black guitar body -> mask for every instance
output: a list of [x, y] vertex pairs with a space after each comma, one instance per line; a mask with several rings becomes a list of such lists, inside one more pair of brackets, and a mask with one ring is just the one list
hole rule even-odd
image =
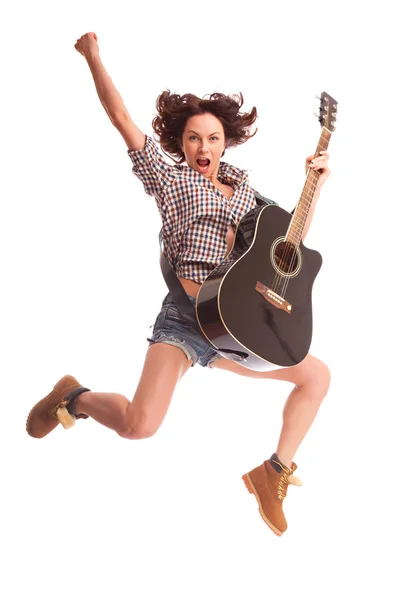
[[[322, 257], [318, 252], [308, 249], [300, 242], [296, 247], [285, 240], [292, 216], [280, 207], [272, 206], [257, 207], [246, 214], [239, 223], [233, 248], [229, 254], [218, 267], [211, 272], [199, 290], [196, 306], [197, 318], [203, 332], [213, 346], [222, 353], [232, 351], [241, 354], [243, 366], [259, 371], [266, 371], [278, 367], [289, 367], [300, 363], [308, 353], [312, 336], [312, 286], [322, 264]], [[271, 291], [272, 299], [267, 295]]]

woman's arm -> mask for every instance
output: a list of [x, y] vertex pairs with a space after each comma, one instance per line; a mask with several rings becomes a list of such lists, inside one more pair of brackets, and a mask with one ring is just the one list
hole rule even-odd
[[331, 172], [328, 166], [329, 155], [327, 151], [321, 151], [318, 156], [310, 155], [306, 160], [306, 175], [309, 168], [319, 171], [320, 175], [318, 181], [309, 211], [303, 231], [302, 236], [302, 241], [304, 241], [310, 226], [317, 202], [319, 198], [322, 185], [325, 183]]
[[113, 83], [104, 66], [99, 55], [99, 48], [97, 42], [97, 36], [93, 33], [87, 33], [78, 40], [75, 47], [86, 59], [92, 74], [99, 98], [105, 110], [111, 121], [121, 134], [130, 150], [139, 150], [143, 148], [145, 144], [145, 135], [133, 122], [125, 106], [121, 96]]

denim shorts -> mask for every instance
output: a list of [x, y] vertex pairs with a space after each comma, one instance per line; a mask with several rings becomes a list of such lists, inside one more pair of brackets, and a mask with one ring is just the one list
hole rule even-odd
[[[147, 338], [150, 344], [160, 342], [166, 343], [182, 349], [186, 355], [188, 359], [193, 361], [191, 367], [197, 363], [201, 366], [211, 367], [212, 363], [222, 356], [210, 345], [203, 338], [189, 322], [181, 315], [169, 292], [162, 302], [161, 310], [153, 327], [153, 333], [151, 338]], [[188, 296], [194, 307], [197, 299], [189, 295]]]

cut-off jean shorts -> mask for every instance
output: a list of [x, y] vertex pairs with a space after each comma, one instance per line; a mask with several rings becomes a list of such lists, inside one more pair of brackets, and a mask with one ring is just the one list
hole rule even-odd
[[[182, 315], [173, 301], [170, 293], [168, 293], [162, 303], [161, 310], [153, 327], [153, 333], [151, 337], [146, 339], [151, 344], [161, 342], [175, 346], [183, 350], [189, 360], [192, 360], [192, 367], [197, 363], [201, 366], [206, 367], [211, 367], [212, 363], [222, 356], [210, 345], [203, 338], [196, 330]], [[194, 307], [197, 299], [195, 297], [188, 296]]]

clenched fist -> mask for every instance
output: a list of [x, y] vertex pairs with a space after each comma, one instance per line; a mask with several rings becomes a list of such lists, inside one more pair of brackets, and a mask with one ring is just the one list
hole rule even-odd
[[74, 47], [80, 53], [81, 53], [86, 59], [88, 55], [96, 53], [97, 55], [99, 52], [99, 48], [97, 43], [97, 39], [96, 33], [90, 32], [85, 34], [78, 39]]

